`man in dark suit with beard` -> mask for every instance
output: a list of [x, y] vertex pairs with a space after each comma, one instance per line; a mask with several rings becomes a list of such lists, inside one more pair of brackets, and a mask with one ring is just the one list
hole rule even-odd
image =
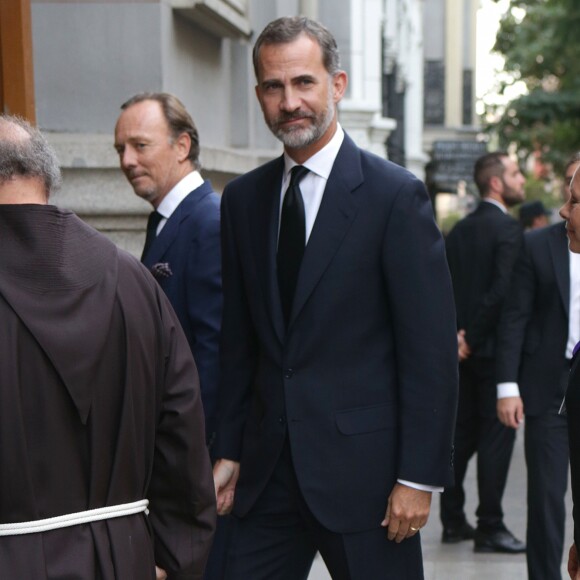
[[427, 522], [432, 493], [451, 481], [451, 445], [457, 393], [456, 340], [452, 291], [441, 238], [424, 185], [406, 170], [358, 148], [337, 122], [337, 105], [346, 90], [347, 75], [340, 69], [337, 44], [328, 30], [310, 19], [298, 17], [278, 19], [267, 26], [254, 45], [256, 91], [267, 125], [284, 144], [284, 155], [231, 182], [224, 190], [222, 212], [224, 307], [219, 416], [214, 473], [221, 514], [233, 508], [234, 526], [226, 573], [227, 580], [305, 580], [318, 549], [334, 579], [370, 578], [419, 580], [423, 575], [419, 529]]
[[[516, 163], [506, 153], [497, 152], [484, 155], [475, 163], [474, 177], [482, 199], [475, 211], [459, 222], [452, 230], [446, 240], [447, 256], [452, 277], [457, 313], [459, 352], [460, 393], [455, 438], [455, 483], [441, 495], [442, 542], [449, 543], [475, 538], [475, 551], [517, 553], [525, 550], [524, 544], [515, 538], [504, 525], [501, 503], [515, 438], [515, 432], [501, 423], [496, 414], [496, 383], [495, 379], [496, 329], [509, 288], [513, 267], [521, 247], [523, 234], [519, 223], [507, 213], [507, 209], [523, 200], [525, 180]], [[464, 510], [465, 495], [463, 485], [468, 462], [476, 452], [479, 501], [477, 531], [467, 522]]]

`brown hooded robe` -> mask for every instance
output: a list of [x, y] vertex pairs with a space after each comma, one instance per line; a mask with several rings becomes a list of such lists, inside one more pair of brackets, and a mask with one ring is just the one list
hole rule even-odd
[[204, 425], [197, 373], [190, 349], [167, 299], [155, 281], [140, 263], [67, 211], [44, 205], [0, 205], [0, 523], [24, 522], [148, 498], [150, 515], [143, 513], [40, 533], [0, 538], [0, 578], [19, 580], [144, 580], [155, 577], [154, 563], [166, 569], [170, 579], [201, 579], [215, 524], [215, 498], [210, 464], [204, 438]]

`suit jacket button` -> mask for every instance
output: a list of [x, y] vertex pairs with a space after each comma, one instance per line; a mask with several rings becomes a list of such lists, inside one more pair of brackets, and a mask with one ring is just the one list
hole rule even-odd
[[290, 369], [286, 369], [284, 376], [287, 379], [291, 379], [293, 375], [294, 372], [293, 369], [289, 368]]
[[278, 420], [280, 424], [284, 424], [285, 422], [285, 418], [282, 416], [281, 415], [278, 419]]

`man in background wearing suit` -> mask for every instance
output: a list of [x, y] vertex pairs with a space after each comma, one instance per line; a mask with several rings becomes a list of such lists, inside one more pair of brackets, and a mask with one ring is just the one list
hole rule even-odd
[[[484, 155], [476, 161], [474, 177], [482, 199], [475, 211], [456, 224], [446, 239], [447, 255], [452, 278], [456, 305], [459, 346], [459, 372], [460, 378], [459, 403], [455, 436], [455, 484], [445, 490], [441, 497], [442, 542], [449, 543], [475, 538], [475, 552], [524, 552], [526, 547], [509, 532], [503, 522], [502, 500], [516, 433], [501, 423], [496, 415], [496, 393], [495, 370], [496, 343], [495, 335], [502, 308], [509, 289], [512, 270], [522, 244], [523, 233], [517, 221], [507, 214], [507, 209], [523, 201], [525, 180], [517, 164], [506, 153], [497, 152]], [[468, 463], [473, 453], [477, 453], [477, 474], [479, 498], [477, 531], [467, 522], [464, 509], [465, 497], [463, 483]]]
[[140, 93], [121, 105], [122, 112], [115, 127], [115, 147], [119, 155], [121, 168], [137, 195], [150, 203], [154, 209], [149, 218], [147, 237], [141, 261], [150, 269], [169, 298], [188, 339], [199, 372], [206, 423], [206, 436], [209, 443], [214, 433], [219, 365], [218, 352], [222, 300], [221, 291], [220, 227], [219, 198], [208, 181], [204, 181], [199, 172], [199, 136], [193, 120], [181, 102], [175, 96], [165, 93]]
[[[168, 297], [183, 328], [198, 368], [206, 429], [206, 441], [211, 450], [216, 424], [216, 412], [219, 369], [219, 336], [222, 306], [219, 198], [208, 181], [204, 181], [199, 172], [199, 156], [200, 148], [198, 131], [191, 117], [183, 105], [175, 96], [165, 93], [142, 93], [134, 96], [121, 106], [122, 112], [115, 127], [115, 147], [119, 155], [121, 168], [137, 195], [150, 203], [154, 209], [148, 220], [146, 241], [142, 256], [142, 263], [149, 268]], [[220, 579], [227, 532], [223, 519], [218, 517], [218, 527], [205, 578]]]
[[[525, 234], [523, 250], [515, 268], [510, 291], [500, 325], [497, 354], [497, 412], [502, 423], [514, 429], [520, 428], [525, 414], [525, 451], [527, 467], [527, 560], [529, 580], [561, 580], [561, 568], [564, 545], [565, 502], [568, 474], [568, 430], [566, 417], [558, 414], [566, 390], [573, 348], [580, 339], [580, 256], [569, 252], [565, 227], [563, 222]], [[575, 155], [565, 167], [565, 200], [570, 197], [569, 185], [575, 170], [580, 166], [580, 155]]]
[[441, 238], [424, 185], [404, 169], [358, 148], [337, 122], [337, 105], [346, 90], [347, 76], [340, 68], [336, 41], [324, 26], [301, 16], [276, 19], [265, 28], [253, 48], [258, 97], [267, 125], [284, 144], [284, 155], [229, 183], [222, 198], [224, 306], [219, 425], [216, 439], [214, 476], [221, 514], [233, 508], [233, 530], [226, 571], [227, 580], [305, 580], [318, 549], [334, 579], [370, 578], [419, 580], [423, 575], [419, 529], [427, 522], [432, 492], [451, 482], [451, 446], [457, 394], [456, 339], [452, 291]]

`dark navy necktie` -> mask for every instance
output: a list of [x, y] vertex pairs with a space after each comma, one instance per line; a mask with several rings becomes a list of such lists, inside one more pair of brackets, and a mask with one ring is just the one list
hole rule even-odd
[[277, 263], [278, 280], [281, 300], [286, 326], [288, 324], [297, 281], [306, 241], [305, 213], [303, 200], [299, 185], [300, 180], [310, 171], [306, 168], [301, 166], [294, 166], [291, 171], [290, 183], [284, 197], [281, 214], [280, 229], [278, 244]]
[[147, 254], [157, 234], [157, 228], [160, 222], [164, 218], [161, 214], [156, 211], [150, 213], [148, 218], [145, 243], [141, 257], [141, 261], [143, 261]]

